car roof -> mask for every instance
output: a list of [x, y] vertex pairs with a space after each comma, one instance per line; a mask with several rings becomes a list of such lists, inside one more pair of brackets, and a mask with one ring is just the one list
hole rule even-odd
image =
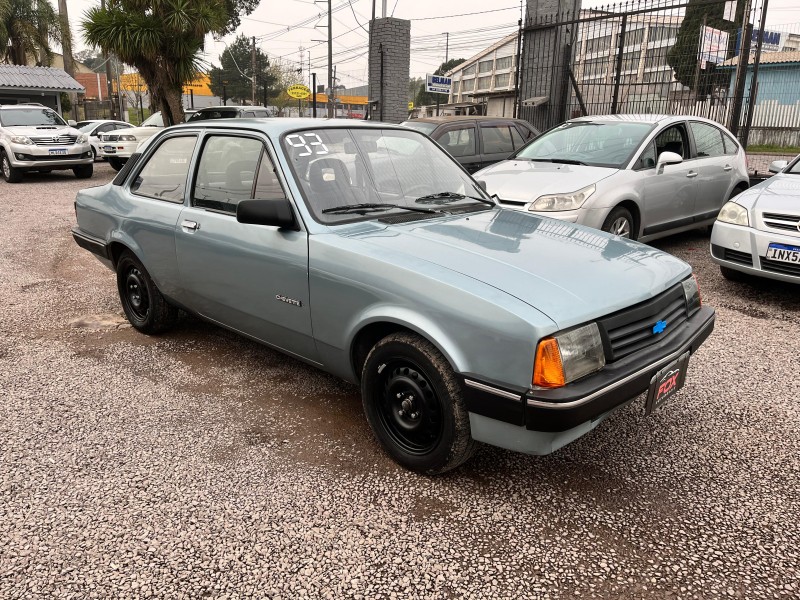
[[520, 121], [522, 120], [510, 117], [498, 117], [478, 115], [468, 116], [470, 115], [461, 115], [459, 116], [443, 116], [425, 117], [407, 120], [406, 122], [412, 121], [417, 122], [424, 122], [440, 124], [444, 123], [475, 120], [482, 121], [490, 120], [495, 121]]
[[[693, 120], [713, 123], [708, 119], [692, 115], [676, 115], [654, 114], [618, 114], [614, 115], [592, 115], [571, 119], [567, 122], [603, 122], [620, 123], [624, 122], [652, 124], [665, 124], [673, 122], [679, 122], [687, 120]], [[719, 122], [714, 124], [719, 126]]]
[[365, 128], [376, 129], [393, 129], [406, 131], [410, 129], [399, 125], [381, 122], [350, 119], [291, 118], [273, 118], [247, 118], [225, 119], [214, 119], [177, 124], [171, 127], [172, 130], [179, 128], [183, 129], [210, 128], [243, 128], [262, 131], [271, 136], [278, 136], [287, 132], [303, 129]]

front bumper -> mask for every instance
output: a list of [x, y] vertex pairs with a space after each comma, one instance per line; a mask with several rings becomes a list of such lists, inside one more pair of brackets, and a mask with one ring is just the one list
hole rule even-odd
[[523, 393], [464, 377], [465, 402], [470, 415], [475, 439], [510, 449], [538, 454], [545, 454], [586, 433], [612, 412], [632, 399], [648, 390], [651, 380], [659, 370], [688, 351], [693, 354], [713, 331], [716, 312], [711, 307], [703, 307], [663, 341], [605, 366], [601, 371], [558, 389], [535, 389]]
[[37, 169], [41, 168], [56, 169], [67, 168], [93, 163], [93, 157], [90, 144], [86, 143], [61, 147], [57, 147], [60, 153], [50, 153], [57, 148], [52, 147], [31, 145], [11, 144], [9, 148], [9, 157], [11, 165], [15, 168], [26, 169]]
[[776, 243], [800, 246], [800, 232], [796, 235], [758, 230], [753, 228], [717, 221], [714, 225], [711, 238], [711, 258], [717, 264], [735, 270], [757, 276], [793, 283], [800, 283], [800, 266], [789, 263], [778, 263], [765, 259], [769, 243]]
[[128, 159], [135, 151], [140, 141], [120, 141], [110, 142], [102, 141], [99, 143], [100, 155], [105, 158], [113, 158]]

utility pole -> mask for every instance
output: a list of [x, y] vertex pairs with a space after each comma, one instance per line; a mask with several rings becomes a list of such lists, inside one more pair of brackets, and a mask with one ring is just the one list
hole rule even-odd
[[446, 46], [445, 59], [445, 63], [449, 62], [448, 61], [449, 53], [449, 32], [445, 32], [446, 38]]
[[312, 81], [312, 118], [317, 118], [317, 90], [316, 92], [317, 82], [316, 84], [317, 77], [316, 73], [311, 73]]
[[251, 67], [252, 71], [252, 82], [251, 103], [254, 107], [256, 100], [256, 78], [257, 80], [256, 71], [256, 39], [254, 35], [252, 38]]
[[333, 118], [334, 114], [333, 103], [333, 75], [332, 52], [332, 0], [328, 0], [328, 83], [329, 87], [328, 104], [328, 118]]
[[[115, 109], [113, 97], [113, 85], [112, 70], [109, 58], [106, 52], [104, 50], [102, 57], [105, 63], [107, 94], [109, 100], [111, 117], [113, 119], [119, 119]], [[106, 0], [101, 0], [101, 9], [105, 10], [106, 6]]]
[[[70, 77], [74, 77], [74, 62], [72, 54], [71, 37], [71, 31], [70, 27], [66, 0], [59, 0], [58, 5], [59, 15], [61, 24], [64, 70]], [[75, 120], [78, 120], [77, 107], [77, 94], [71, 92], [69, 96], [72, 107], [72, 113]]]

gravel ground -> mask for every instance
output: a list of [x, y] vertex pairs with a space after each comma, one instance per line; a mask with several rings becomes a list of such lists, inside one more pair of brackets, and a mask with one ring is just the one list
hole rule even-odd
[[[718, 308], [717, 330], [691, 362], [686, 388], [659, 413], [646, 418], [640, 397], [589, 435], [548, 457], [528, 457], [484, 446], [473, 460], [455, 473], [429, 480], [398, 468], [381, 452], [364, 422], [356, 389], [300, 363], [187, 316], [175, 332], [154, 339], [140, 335], [124, 324], [112, 273], [70, 240], [75, 191], [87, 184], [67, 174], [29, 176], [21, 185], [0, 184], [3, 218], [0, 222], [0, 563], [0, 598], [204, 598], [800, 598], [800, 480], [799, 288], [765, 281], [742, 284], [727, 283], [708, 259], [707, 236], [692, 233], [656, 244], [695, 265], [705, 302]], [[108, 165], [98, 164], [93, 182], [100, 185], [114, 176]]]

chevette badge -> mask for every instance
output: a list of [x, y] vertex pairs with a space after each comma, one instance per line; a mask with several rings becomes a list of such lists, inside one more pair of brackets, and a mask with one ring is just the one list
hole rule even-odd
[[663, 320], [659, 320], [652, 328], [653, 334], [659, 334], [663, 332], [667, 327], [667, 322]]
[[293, 305], [298, 307], [302, 307], [302, 302], [298, 300], [292, 299], [282, 295], [278, 294], [277, 293], [276, 298], [276, 299], [282, 302]]

